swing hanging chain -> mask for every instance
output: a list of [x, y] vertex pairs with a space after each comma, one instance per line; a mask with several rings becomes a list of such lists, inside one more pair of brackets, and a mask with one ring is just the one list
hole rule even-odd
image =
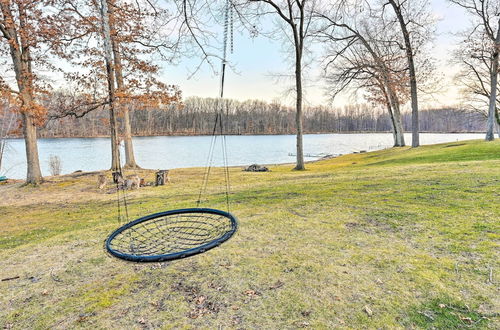
[[[118, 222], [122, 224], [122, 217], [125, 217], [125, 222], [128, 223], [129, 221], [128, 202], [127, 198], [128, 200], [126, 189], [126, 187], [123, 183], [124, 180], [123, 175], [123, 170], [122, 168], [120, 163], [119, 166], [118, 171], [114, 172], [113, 173], [113, 178], [115, 181], [115, 175], [117, 176], [116, 179], [117, 198], [118, 214]], [[124, 212], [126, 212], [122, 215], [121, 209], [123, 204]], [[122, 197], [120, 199], [120, 190], [122, 190], [121, 195], [122, 193]], [[120, 180], [122, 185], [120, 188]]]
[[[220, 95], [220, 134], [222, 137], [222, 152], [224, 168], [224, 172], [226, 187], [225, 193], [226, 197], [226, 202], [228, 213], [230, 210], [229, 196], [230, 192], [229, 169], [228, 163], [227, 146], [225, 132], [225, 125], [223, 116], [224, 114], [224, 94], [225, 72], [227, 60], [228, 32], [230, 35], [230, 49], [232, 54], [234, 46], [233, 42], [233, 5], [231, 0], [227, 0], [225, 10], [224, 33], [223, 55], [221, 76]], [[226, 125], [229, 117], [229, 108], [226, 103]]]
[[[226, 187], [226, 197], [227, 211], [230, 212], [230, 207], [229, 198], [231, 187], [230, 183], [229, 166], [227, 146], [225, 131], [228, 131], [229, 125], [228, 126], [229, 116], [229, 105], [230, 104], [226, 103], [226, 117], [225, 115], [226, 122], [226, 126], [224, 131], [223, 123], [224, 123], [222, 116], [224, 112], [223, 106], [224, 106], [223, 96], [224, 80], [222, 84], [221, 97], [221, 126], [222, 144], [224, 164]], [[227, 8], [226, 16], [226, 20], [229, 20], [230, 34], [230, 53], [233, 54], [234, 50], [234, 19], [233, 14], [234, 10], [233, 6], [234, 6], [231, 0], [227, 0], [226, 4]], [[224, 65], [223, 69], [225, 70], [226, 55], [225, 54], [223, 63]], [[227, 44], [225, 43], [224, 47], [227, 47]], [[222, 75], [225, 76], [225, 71]]]
[[227, 129], [227, 122], [229, 115], [229, 108], [226, 104], [226, 118], [224, 118], [224, 103], [225, 72], [227, 60], [228, 41], [230, 48], [230, 52], [233, 53], [234, 47], [234, 39], [233, 35], [234, 31], [233, 16], [233, 5], [231, 1], [227, 0], [224, 10], [223, 50], [223, 55], [221, 63], [221, 72], [220, 83], [219, 102], [218, 109], [215, 116], [215, 121], [212, 133], [212, 138], [207, 159], [207, 164], [197, 202], [197, 206], [199, 207], [202, 201], [203, 196], [205, 196], [207, 192], [208, 182], [213, 164], [216, 141], [217, 141], [217, 134], [222, 137], [221, 141], [224, 173], [226, 202], [228, 213], [230, 208], [229, 203], [230, 186], [229, 167], [227, 145], [225, 133], [225, 129]]
[[123, 197], [123, 202], [125, 210], [126, 223], [127, 222], [128, 224], [129, 220], [128, 204], [127, 197], [126, 186], [121, 188], [123, 189], [122, 195]]
[[233, 15], [234, 11], [233, 6], [234, 6], [230, 1], [230, 9], [229, 13], [230, 17], [230, 53], [233, 54], [234, 50], [234, 19]]
[[120, 200], [119, 185], [118, 181], [116, 181], [117, 197], [117, 205], [118, 215], [118, 219], [117, 219], [119, 224], [121, 224], [121, 209]]
[[[227, 212], [230, 212], [230, 204], [229, 202], [230, 186], [229, 167], [228, 162], [227, 151], [226, 136], [222, 135], [222, 148], [224, 163], [224, 170], [226, 186], [225, 195], [226, 193], [226, 198]], [[223, 128], [221, 124], [221, 134], [222, 134]]]
[[214, 152], [215, 147], [217, 138], [216, 132], [217, 128], [217, 124], [219, 120], [219, 113], [216, 114], [216, 115], [214, 127], [212, 133], [212, 137], [206, 164], [205, 168], [205, 172], [204, 175], [197, 202], [197, 207], [199, 207], [202, 201], [202, 197], [206, 195], [206, 192], [208, 184], [208, 179], [210, 175], [211, 169], [213, 164]]

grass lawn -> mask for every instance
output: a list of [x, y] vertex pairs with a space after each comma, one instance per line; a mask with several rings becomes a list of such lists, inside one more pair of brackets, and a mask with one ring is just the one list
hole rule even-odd
[[[16, 278], [0, 282], [0, 327], [17, 329], [70, 328], [248, 328], [275, 329], [308, 327], [324, 329], [331, 328], [500, 328], [500, 143], [472, 141], [426, 146], [415, 149], [397, 148], [370, 153], [355, 154], [309, 164], [304, 172], [291, 171], [290, 165], [272, 167], [271, 173], [248, 173], [232, 167], [231, 211], [239, 218], [240, 226], [235, 236], [220, 247], [187, 259], [160, 264], [134, 264], [111, 258], [103, 250], [103, 241], [118, 225], [115, 194], [97, 190], [97, 174], [73, 175], [51, 178], [41, 186], [0, 185], [0, 279]], [[163, 187], [150, 187], [128, 192], [130, 219], [163, 210], [194, 206], [204, 169], [180, 169], [171, 171], [171, 183]], [[203, 206], [225, 209], [222, 169], [215, 169], [209, 200]], [[153, 171], [141, 171], [151, 182]]]

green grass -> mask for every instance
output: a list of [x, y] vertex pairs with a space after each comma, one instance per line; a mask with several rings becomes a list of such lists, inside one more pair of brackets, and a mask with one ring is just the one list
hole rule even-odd
[[[246, 173], [237, 168], [231, 169], [232, 188], [232, 212], [240, 219], [240, 229], [233, 238], [218, 248], [188, 259], [162, 264], [137, 265], [112, 259], [103, 251], [103, 240], [117, 225], [115, 196], [95, 189], [96, 175], [54, 178], [40, 187], [0, 188], [0, 278], [20, 277], [0, 284], [0, 326], [18, 328], [264, 328], [413, 328], [432, 329], [500, 327], [498, 288], [500, 225], [500, 142], [466, 141], [416, 148], [397, 148], [363, 154], [347, 155], [331, 160], [308, 164], [306, 171], [292, 171], [290, 166], [275, 166], [270, 173]], [[172, 183], [164, 187], [129, 192], [131, 218], [166, 209], [193, 206], [204, 169], [183, 169], [171, 171]], [[225, 209], [225, 196], [222, 190], [222, 170], [216, 169], [210, 187], [208, 206]], [[153, 172], [143, 170], [140, 175], [152, 179]]]
[[451, 300], [447, 297], [443, 297], [432, 300], [421, 305], [415, 306], [410, 309], [408, 325], [412, 326], [416, 325], [423, 328], [444, 329], [467, 329], [471, 328], [478, 329], [485, 327], [489, 321], [489, 317], [471, 309], [471, 307], [462, 303]]

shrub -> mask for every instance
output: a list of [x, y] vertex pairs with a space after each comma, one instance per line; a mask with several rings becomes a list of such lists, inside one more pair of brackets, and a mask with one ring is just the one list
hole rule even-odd
[[49, 161], [49, 167], [51, 175], [54, 176], [60, 175], [62, 167], [61, 159], [57, 156], [53, 155], [51, 155]]

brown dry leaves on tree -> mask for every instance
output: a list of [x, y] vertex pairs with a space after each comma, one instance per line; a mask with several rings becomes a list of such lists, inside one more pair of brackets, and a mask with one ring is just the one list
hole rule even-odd
[[52, 50], [61, 36], [57, 29], [58, 20], [57, 11], [53, 6], [54, 1], [48, 0], [0, 0], [0, 65], [8, 69], [4, 77], [15, 76], [11, 81], [0, 80], [0, 87], [3, 97], [13, 98], [12, 109], [20, 114], [21, 118], [19, 128], [22, 129], [26, 145], [27, 171], [27, 183], [37, 184], [42, 181], [42, 177], [39, 163], [37, 141], [37, 127], [43, 125], [46, 119], [47, 110], [42, 101], [51, 86], [43, 80], [39, 72], [56, 72], [57, 68], [50, 62], [55, 54]]
[[8, 99], [10, 104], [13, 105], [12, 109], [33, 119], [35, 125], [40, 126], [44, 124], [47, 111], [41, 101], [46, 93], [51, 88], [34, 72], [41, 69], [50, 70], [54, 69], [47, 55], [52, 43], [58, 38], [53, 29], [54, 19], [43, 10], [50, 5], [50, 1], [12, 0], [0, 0], [0, 56], [5, 59], [10, 58], [2, 63], [7, 69], [7, 75], [10, 70], [15, 77], [15, 81], [7, 82], [4, 77], [0, 78], [0, 97]]
[[[160, 107], [181, 101], [181, 93], [177, 86], [163, 83], [158, 77], [161, 68], [153, 60], [159, 57], [165, 59], [175, 53], [176, 42], [170, 43], [160, 40], [164, 36], [159, 32], [169, 19], [166, 10], [153, 7], [146, 1], [131, 2], [112, 0], [107, 0], [110, 10], [109, 21], [114, 53], [114, 69], [121, 73], [123, 81], [117, 89], [115, 96], [118, 107], [132, 103], [139, 108]], [[62, 108], [54, 117], [67, 115], [81, 117], [88, 112], [106, 105], [107, 90], [107, 76], [104, 59], [104, 50], [102, 46], [100, 6], [99, 1], [85, 0], [67, 2], [61, 0], [61, 13], [65, 18], [60, 30], [65, 36], [57, 49], [58, 54], [64, 57], [77, 69], [64, 75], [74, 88], [72, 93], [64, 91], [65, 97], [79, 101]]]

